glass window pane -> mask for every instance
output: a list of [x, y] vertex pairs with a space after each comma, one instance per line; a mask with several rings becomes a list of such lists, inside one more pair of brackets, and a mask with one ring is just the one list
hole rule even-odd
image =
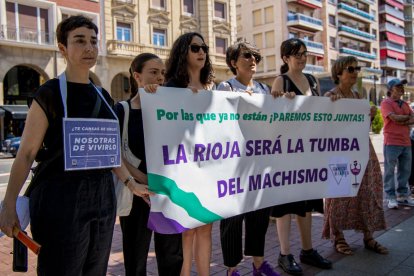
[[184, 12], [187, 13], [194, 14], [194, 3], [193, 1], [195, 0], [183, 0]]
[[214, 3], [215, 11], [215, 17], [221, 18], [225, 18], [225, 5], [224, 3], [216, 2]]

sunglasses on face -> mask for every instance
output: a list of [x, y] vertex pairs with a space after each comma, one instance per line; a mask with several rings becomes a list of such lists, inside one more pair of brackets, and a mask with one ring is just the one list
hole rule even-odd
[[255, 59], [256, 63], [259, 63], [261, 60], [261, 56], [256, 54], [252, 54], [251, 52], [245, 52], [240, 55], [242, 56], [246, 59], [251, 59], [253, 57]]
[[361, 70], [361, 66], [354, 66], [356, 67], [352, 66], [348, 66], [346, 69], [349, 73], [360, 72]]
[[302, 51], [304, 52], [299, 52], [295, 54], [290, 55], [294, 57], [297, 59], [299, 59], [303, 57], [307, 57], [308, 55], [308, 51]]
[[191, 52], [196, 53], [198, 53], [201, 48], [206, 55], [208, 52], [209, 47], [206, 45], [200, 45], [192, 44], [188, 47], [190, 47]]

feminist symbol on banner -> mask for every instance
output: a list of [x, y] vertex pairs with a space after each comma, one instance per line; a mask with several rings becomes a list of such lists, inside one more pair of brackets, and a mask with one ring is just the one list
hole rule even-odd
[[359, 163], [355, 160], [354, 162], [350, 164], [350, 169], [351, 173], [355, 176], [355, 182], [351, 185], [355, 186], [357, 186], [360, 184], [357, 181], [357, 176], [361, 171], [361, 164]]

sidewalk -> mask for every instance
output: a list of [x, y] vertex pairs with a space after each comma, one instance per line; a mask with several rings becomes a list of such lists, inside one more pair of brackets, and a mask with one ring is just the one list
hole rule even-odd
[[[375, 236], [381, 244], [387, 247], [390, 251], [389, 255], [380, 255], [364, 249], [362, 240], [363, 234], [352, 231], [345, 231], [346, 239], [355, 252], [354, 256], [346, 256], [336, 253], [331, 242], [320, 238], [323, 224], [323, 216], [319, 214], [313, 214], [313, 246], [324, 256], [333, 261], [333, 270], [325, 271], [302, 264], [304, 275], [351, 275], [355, 276], [364, 275], [414, 275], [414, 207], [402, 207], [398, 210], [388, 210], [384, 202], [385, 217], [388, 227], [387, 231], [376, 232]], [[108, 275], [124, 275], [121, 230], [117, 220], [114, 233], [111, 256], [108, 265]], [[277, 265], [277, 257], [279, 253], [279, 246], [275, 224], [272, 220], [269, 226], [266, 241], [265, 259], [282, 275], [287, 275]], [[211, 275], [225, 275], [225, 268], [222, 263], [222, 259], [219, 232], [219, 222], [213, 224]], [[4, 237], [0, 239], [0, 275], [22, 275], [11, 272], [12, 262], [12, 240]], [[301, 249], [300, 237], [295, 222], [292, 222], [291, 251], [299, 263], [299, 253]], [[157, 275], [156, 261], [153, 244], [151, 244], [150, 252], [148, 258], [148, 275]], [[381, 164], [383, 163], [382, 135], [370, 135]], [[239, 270], [242, 275], [251, 275], [252, 260], [247, 256], [240, 265]], [[36, 275], [36, 257], [33, 253], [29, 253], [29, 272], [25, 275]]]

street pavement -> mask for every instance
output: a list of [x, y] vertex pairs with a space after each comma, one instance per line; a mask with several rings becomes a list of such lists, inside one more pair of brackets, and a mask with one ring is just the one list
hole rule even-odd
[[[375, 232], [374, 236], [380, 243], [388, 248], [390, 252], [388, 255], [380, 255], [365, 249], [363, 245], [363, 234], [352, 231], [345, 231], [346, 239], [355, 253], [353, 256], [344, 256], [335, 251], [331, 241], [321, 239], [321, 234], [323, 222], [323, 216], [315, 213], [313, 217], [313, 226], [312, 230], [313, 246], [322, 255], [333, 261], [333, 270], [322, 270], [303, 264], [304, 275], [350, 275], [354, 276], [365, 275], [414, 275], [414, 207], [401, 207], [397, 210], [388, 210], [384, 200], [384, 210], [388, 230]], [[122, 248], [122, 237], [118, 220], [115, 226], [111, 255], [108, 265], [108, 275], [124, 275]], [[275, 223], [272, 219], [266, 237], [265, 259], [282, 275], [287, 275], [277, 265], [277, 259], [279, 252], [279, 244], [277, 236]], [[219, 222], [213, 223], [212, 246], [211, 275], [225, 275], [225, 268], [222, 263], [222, 258], [219, 233]], [[3, 236], [0, 240], [0, 275], [22, 275], [11, 272], [12, 264], [12, 240]], [[299, 263], [299, 255], [301, 248], [300, 238], [296, 224], [293, 219], [291, 238], [291, 252]], [[371, 138], [382, 167], [383, 163], [383, 134], [371, 134]], [[152, 242], [147, 261], [147, 275], [158, 275], [157, 271], [154, 247]], [[242, 275], [252, 275], [252, 257], [245, 257], [238, 268]], [[29, 271], [25, 275], [36, 275], [36, 256], [29, 251]], [[197, 275], [194, 265], [192, 275]]]

